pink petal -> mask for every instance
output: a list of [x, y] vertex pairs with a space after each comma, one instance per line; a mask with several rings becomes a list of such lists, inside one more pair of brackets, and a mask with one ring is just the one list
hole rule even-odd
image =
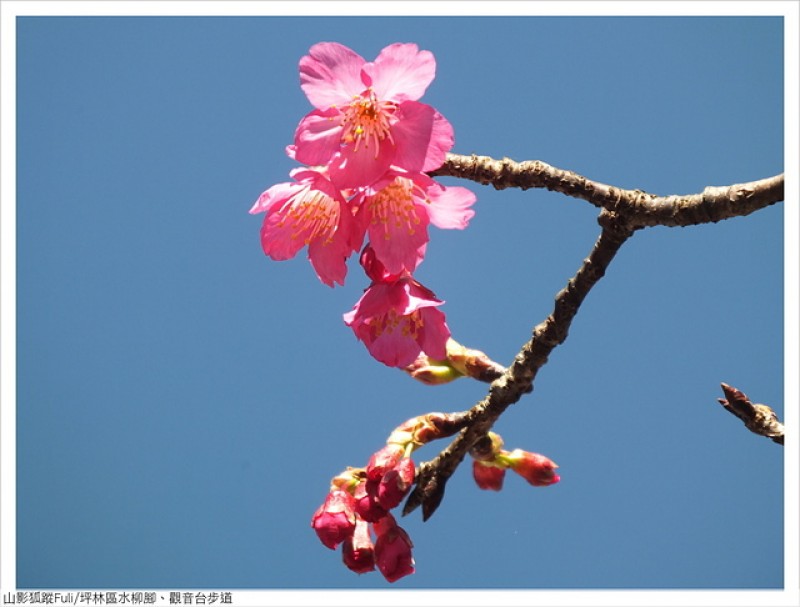
[[330, 241], [319, 239], [310, 244], [308, 253], [309, 259], [319, 278], [324, 284], [333, 287], [335, 282], [344, 286], [344, 280], [347, 272], [346, 261], [353, 251], [350, 245], [350, 233], [354, 223], [348, 209], [344, 208], [341, 212], [339, 222], [335, 233]]
[[334, 155], [339, 150], [342, 131], [339, 112], [336, 108], [323, 111], [317, 110], [311, 112], [301, 120], [295, 132], [294, 158], [299, 162], [310, 165], [323, 165], [329, 162]]
[[301, 58], [299, 65], [301, 86], [312, 105], [323, 110], [333, 105], [348, 103], [354, 95], [358, 95], [366, 88], [361, 77], [361, 68], [366, 63], [362, 57], [350, 49], [338, 43], [322, 42], [311, 47], [309, 54]]
[[267, 256], [276, 261], [281, 261], [293, 258], [304, 245], [303, 239], [299, 238], [292, 238], [290, 231], [281, 226], [280, 224], [284, 217], [284, 213], [269, 213], [265, 218], [260, 232], [262, 249]]
[[357, 150], [351, 145], [342, 148], [335, 158], [331, 160], [329, 167], [331, 179], [337, 186], [343, 189], [369, 186], [384, 174], [392, 163], [394, 156], [394, 146], [388, 138], [381, 141], [377, 153], [373, 146], [369, 147], [362, 146]]
[[451, 334], [449, 329], [446, 323], [444, 314], [440, 310], [433, 308], [427, 308], [420, 311], [424, 322], [424, 326], [422, 332], [421, 349], [430, 357], [434, 359], [446, 359], [447, 355], [446, 343]]
[[435, 169], [442, 165], [448, 152], [452, 149], [454, 142], [453, 128], [448, 121], [431, 106], [414, 101], [406, 101], [399, 106], [395, 114], [398, 120], [392, 127], [392, 136], [396, 144], [396, 152], [393, 163], [409, 171], [427, 171]]
[[382, 50], [374, 62], [364, 65], [364, 72], [371, 77], [373, 88], [380, 99], [398, 102], [409, 100], [416, 100], [422, 97], [435, 76], [436, 64], [433, 54], [428, 51], [419, 51], [416, 44], [407, 44], [397, 43], [386, 47]]
[[353, 251], [351, 231], [355, 223], [350, 210], [340, 192], [321, 171], [299, 166], [290, 173], [298, 182], [278, 184], [263, 193], [254, 206], [252, 212], [267, 211], [261, 230], [261, 243], [265, 254], [275, 260], [284, 260], [294, 257], [303, 246], [309, 244], [309, 258], [320, 280], [331, 287], [336, 283], [343, 284], [346, 273], [346, 260]]
[[427, 193], [431, 203], [427, 207], [430, 222], [441, 229], [462, 229], [466, 228], [470, 219], [474, 216], [475, 212], [469, 208], [476, 200], [475, 194], [466, 188], [458, 186], [430, 188]]
[[346, 239], [338, 238], [329, 244], [316, 240], [309, 245], [309, 259], [320, 280], [327, 285], [333, 287], [335, 282], [343, 286], [347, 271], [346, 260], [352, 250], [347, 246]]
[[302, 184], [288, 182], [272, 185], [270, 188], [261, 194], [248, 213], [255, 214], [267, 211], [271, 205], [275, 204], [276, 201], [285, 201], [306, 186]]
[[371, 355], [380, 362], [388, 366], [402, 368], [412, 364], [422, 351], [421, 347], [417, 342], [405, 335], [400, 331], [392, 331], [390, 332], [385, 332], [378, 337], [371, 343], [366, 344]]
[[425, 208], [415, 204], [407, 218], [398, 218], [394, 221], [390, 217], [386, 223], [379, 221], [370, 224], [368, 230], [370, 241], [378, 259], [382, 263], [389, 274], [398, 274], [404, 270], [413, 272], [419, 261], [418, 250], [425, 246], [429, 240], [427, 228], [429, 221]]
[[373, 283], [365, 292], [357, 303], [355, 308], [356, 314], [356, 322], [361, 322], [376, 317], [382, 316], [387, 313], [390, 309], [396, 309], [398, 312], [406, 307], [407, 301], [407, 295], [404, 288], [396, 286], [396, 283]]

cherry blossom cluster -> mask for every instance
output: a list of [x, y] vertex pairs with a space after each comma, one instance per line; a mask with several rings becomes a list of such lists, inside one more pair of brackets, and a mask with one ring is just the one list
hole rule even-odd
[[[261, 194], [250, 213], [265, 213], [260, 241], [265, 254], [274, 260], [292, 259], [304, 246], [317, 277], [329, 287], [344, 284], [348, 260], [355, 252], [371, 285], [343, 320], [379, 362], [404, 369], [411, 377], [427, 384], [441, 384], [465, 376], [492, 382], [506, 371], [478, 350], [469, 349], [453, 340], [440, 306], [444, 303], [413, 277], [426, 254], [429, 224], [444, 229], [465, 229], [473, 215], [474, 194], [463, 187], [445, 187], [426, 174], [442, 165], [454, 142], [452, 126], [436, 109], [419, 101], [436, 74], [434, 55], [411, 44], [393, 44], [384, 48], [372, 63], [339, 43], [324, 42], [314, 45], [299, 63], [301, 87], [315, 109], [302, 118], [286, 153], [301, 165], [290, 172], [291, 181], [274, 185]], [[391, 583], [414, 572], [413, 543], [391, 513], [409, 493], [417, 475], [411, 452], [430, 441], [452, 435], [466, 427], [466, 414], [429, 413], [401, 423], [362, 469], [350, 467], [331, 481], [329, 492], [310, 523], [323, 545], [340, 550], [345, 566], [359, 574], [377, 569]], [[509, 467], [534, 485], [545, 486], [558, 482], [557, 467], [549, 458], [522, 450], [504, 451], [501, 437], [490, 432], [472, 449], [474, 477], [480, 488], [499, 490]]]
[[422, 355], [444, 360], [450, 332], [443, 313], [437, 309], [443, 302], [412, 277], [426, 253], [429, 224], [446, 229], [464, 229], [474, 213], [469, 207], [476, 201], [473, 193], [462, 187], [444, 187], [425, 173], [441, 166], [454, 142], [452, 126], [435, 108], [419, 101], [436, 74], [433, 54], [412, 44], [393, 44], [383, 49], [372, 63], [339, 43], [324, 42], [314, 45], [299, 63], [301, 87], [315, 109], [302, 118], [286, 151], [291, 158], [305, 165], [290, 171], [291, 182], [276, 184], [261, 194], [250, 213], [266, 213], [261, 230], [261, 243], [265, 254], [274, 260], [290, 259], [306, 246], [311, 266], [325, 285], [344, 284], [349, 256], [361, 250], [360, 262], [371, 282], [364, 295], [344, 319], [374, 358], [389, 366], [405, 368]]
[[388, 582], [393, 582], [414, 572], [414, 561], [411, 550], [413, 545], [406, 531], [399, 526], [390, 511], [399, 505], [415, 481], [415, 465], [410, 456], [415, 449], [432, 440], [453, 434], [452, 414], [430, 413], [409, 420], [396, 428], [391, 434], [385, 447], [374, 453], [365, 468], [349, 468], [332, 480], [330, 490], [324, 502], [313, 515], [311, 525], [324, 545], [334, 550], [341, 545], [343, 563], [351, 570], [360, 574], [378, 569]]
[[554, 472], [558, 467], [552, 460], [541, 454], [515, 449], [509, 452], [503, 449], [503, 439], [494, 432], [489, 432], [487, 436], [489, 440], [489, 445], [479, 453], [472, 451], [473, 461], [473, 478], [480, 489], [501, 491], [506, 472], [509, 468], [534, 486], [548, 486], [559, 482], [560, 476]]

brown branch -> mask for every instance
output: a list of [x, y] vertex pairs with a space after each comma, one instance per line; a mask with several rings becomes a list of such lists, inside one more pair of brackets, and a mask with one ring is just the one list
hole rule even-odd
[[740, 419], [751, 432], [769, 438], [780, 445], [784, 445], [784, 427], [774, 412], [769, 406], [762, 404], [753, 404], [747, 396], [739, 390], [722, 382], [721, 387], [727, 399], [717, 398], [718, 402], [727, 410]]
[[586, 295], [603, 276], [608, 266], [621, 246], [634, 231], [612, 214], [603, 211], [599, 219], [603, 229], [589, 256], [585, 259], [576, 274], [556, 296], [554, 310], [545, 320], [534, 328], [532, 339], [525, 344], [505, 373], [492, 383], [488, 395], [467, 412], [466, 419], [469, 424], [449, 446], [433, 460], [420, 464], [415, 488], [409, 497], [403, 509], [404, 516], [422, 505], [423, 520], [427, 520], [437, 508], [443, 497], [446, 483], [472, 446], [488, 432], [499, 417], [509, 406], [517, 402], [523, 394], [531, 392], [536, 374], [547, 361], [552, 350], [566, 340], [571, 323]]
[[[626, 190], [590, 180], [573, 172], [556, 168], [540, 161], [515, 162], [507, 158], [499, 161], [485, 156], [449, 154], [443, 166], [431, 172], [430, 176], [451, 176], [469, 179], [501, 189], [510, 187], [547, 189], [585, 200], [602, 209], [599, 220], [603, 230], [594, 247], [575, 275], [557, 295], [553, 312], [533, 330], [533, 338], [524, 345], [509, 368], [492, 382], [488, 395], [465, 413], [463, 418], [468, 424], [448, 447], [433, 459], [419, 465], [415, 487], [403, 508], [404, 516], [422, 505], [423, 520], [427, 520], [439, 506], [448, 480], [470, 449], [483, 439], [503, 412], [532, 389], [536, 373], [547, 361], [552, 350], [566, 340], [571, 323], [585, 297], [603, 275], [622, 244], [638, 229], [658, 225], [672, 227], [709, 223], [746, 215], [784, 199], [784, 176], [780, 175], [753, 182], [721, 187], [708, 187], [700, 194], [662, 197], [639, 190]], [[782, 427], [770, 409], [763, 405], [750, 405], [751, 412], [745, 414], [736, 405], [721, 401], [732, 412], [741, 418], [751, 430], [782, 442]], [[780, 435], [767, 433], [776, 431], [780, 425]]]
[[431, 172], [431, 176], [451, 176], [472, 180], [485, 185], [490, 184], [497, 189], [515, 187], [523, 189], [544, 188], [578, 198], [625, 218], [629, 226], [635, 229], [650, 226], [680, 227], [713, 222], [749, 214], [784, 199], [784, 174], [752, 182], [719, 187], [706, 187], [702, 193], [678, 196], [659, 196], [639, 190], [628, 190], [590, 180], [574, 172], [557, 168], [538, 160], [517, 162], [507, 158], [497, 160], [487, 156], [448, 154], [445, 163], [438, 169]]

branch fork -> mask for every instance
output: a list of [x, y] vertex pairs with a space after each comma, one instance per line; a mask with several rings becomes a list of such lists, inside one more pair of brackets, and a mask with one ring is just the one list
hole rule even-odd
[[[491, 383], [487, 396], [462, 415], [465, 426], [451, 444], [434, 458], [418, 467], [415, 487], [404, 504], [403, 515], [408, 514], [421, 506], [423, 520], [428, 520], [441, 503], [447, 481], [470, 450], [484, 442], [493, 425], [506, 409], [532, 390], [537, 372], [547, 361], [551, 351], [566, 340], [571, 323], [588, 293], [603, 276], [619, 249], [635, 231], [650, 226], [681, 227], [719, 221], [747, 215], [784, 200], [784, 174], [751, 182], [721, 187], [706, 187], [702, 193], [677, 196], [659, 196], [639, 190], [628, 190], [593, 181], [573, 172], [557, 168], [538, 160], [518, 162], [506, 158], [499, 160], [484, 156], [448, 154], [445, 163], [429, 175], [464, 178], [499, 189], [517, 187], [522, 189], [544, 188], [586, 201], [600, 209], [598, 220], [602, 230], [593, 248], [576, 273], [556, 296], [553, 312], [533, 329], [531, 338], [521, 349], [508, 369]], [[783, 427], [769, 406], [750, 403], [742, 393], [722, 383], [728, 400], [719, 399], [722, 404], [752, 431], [783, 445]]]

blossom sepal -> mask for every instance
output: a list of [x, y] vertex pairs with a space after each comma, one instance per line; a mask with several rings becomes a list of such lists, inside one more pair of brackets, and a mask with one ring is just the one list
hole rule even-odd
[[454, 381], [465, 376], [459, 371], [447, 360], [434, 360], [424, 354], [420, 354], [414, 362], [403, 369], [410, 377], [427, 385], [440, 385]]

